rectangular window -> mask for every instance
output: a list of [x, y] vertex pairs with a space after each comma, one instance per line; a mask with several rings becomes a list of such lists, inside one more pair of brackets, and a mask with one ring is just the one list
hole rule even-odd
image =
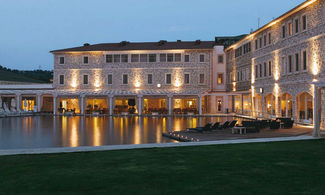
[[267, 75], [267, 65], [268, 64], [264, 63], [264, 77], [268, 76]]
[[181, 62], [181, 54], [180, 53], [176, 53], [175, 56], [175, 62]]
[[172, 54], [167, 54], [167, 62], [173, 62], [174, 60], [174, 55]]
[[64, 57], [60, 57], [59, 59], [59, 63], [62, 64], [66, 63], [64, 61]]
[[160, 54], [160, 62], [166, 62], [166, 54]]
[[127, 74], [123, 74], [123, 79], [122, 77], [123, 81], [122, 81], [124, 85], [127, 85], [128, 83], [128, 75]]
[[239, 81], [240, 75], [238, 70], [237, 75], [237, 81]]
[[286, 27], [284, 26], [282, 26], [282, 38], [285, 38], [286, 36]]
[[223, 75], [222, 73], [218, 74], [217, 81], [217, 82], [219, 85], [223, 84]]
[[255, 50], [259, 49], [258, 48], [258, 40], [256, 38], [255, 43]]
[[262, 38], [260, 38], [259, 41], [259, 48], [262, 48]]
[[224, 56], [222, 55], [218, 55], [218, 63], [220, 64], [224, 62]]
[[295, 33], [298, 33], [299, 31], [299, 20], [297, 18], [295, 21]]
[[60, 75], [59, 78], [59, 83], [60, 85], [64, 85], [64, 75]]
[[148, 74], [147, 81], [148, 84], [153, 84], [153, 75], [152, 74]]
[[201, 53], [199, 61], [201, 62], [205, 62], [205, 56], [206, 55], [202, 54]]
[[88, 64], [88, 56], [84, 56], [83, 58], [83, 62], [84, 64]]
[[303, 51], [303, 70], [306, 70], [307, 68], [307, 55], [306, 51]]
[[122, 54], [121, 57], [121, 62], [126, 63], [128, 62], [128, 55], [126, 54]]
[[306, 30], [307, 26], [306, 15], [305, 15], [303, 16], [302, 17], [302, 29], [305, 30]]
[[259, 66], [255, 65], [255, 77], [258, 78], [258, 67]]
[[266, 46], [267, 40], [267, 36], [265, 34], [264, 36], [264, 46]]
[[131, 54], [131, 62], [139, 62], [139, 54]]
[[189, 84], [190, 82], [190, 75], [188, 74], [184, 74], [184, 84]]
[[191, 61], [190, 60], [190, 56], [189, 55], [185, 55], [184, 57], [184, 61], [187, 62]]
[[299, 60], [299, 55], [297, 52], [295, 55], [296, 60], [295, 58], [296, 64], [296, 71], [299, 71], [299, 63], [300, 65]]
[[109, 74], [108, 77], [108, 84], [111, 85], [112, 85], [112, 74]]
[[262, 64], [259, 64], [259, 77], [262, 77]]
[[288, 74], [287, 73], [286, 60], [286, 58], [284, 57], [282, 57], [282, 75]]
[[272, 74], [272, 64], [270, 60], [268, 65], [269, 67], [268, 66], [269, 72], [269, 76], [273, 75]]
[[113, 55], [106, 55], [106, 63], [112, 63], [113, 61]]
[[288, 70], [290, 74], [292, 71], [292, 57], [290, 54], [288, 57], [289, 68], [288, 66], [289, 70]]
[[83, 83], [84, 85], [88, 85], [88, 75], [83, 75]]
[[148, 55], [146, 54], [140, 54], [140, 62], [148, 62]]
[[156, 54], [149, 54], [149, 62], [156, 62]]
[[268, 37], [269, 43], [270, 45], [272, 41], [272, 38], [271, 33], [268, 33]]
[[290, 37], [293, 33], [293, 27], [292, 23], [289, 23], [288, 26], [288, 33]]
[[204, 74], [200, 74], [199, 77], [199, 82], [200, 84], [204, 84], [205, 82], [205, 75]]
[[240, 74], [240, 79], [242, 82], [243, 78], [243, 73], [241, 69]]
[[166, 74], [166, 79], [165, 77], [166, 81], [165, 79], [166, 84], [171, 84], [171, 74]]
[[115, 54], [114, 56], [113, 54], [114, 59], [114, 63], [120, 63], [120, 55], [119, 54]]

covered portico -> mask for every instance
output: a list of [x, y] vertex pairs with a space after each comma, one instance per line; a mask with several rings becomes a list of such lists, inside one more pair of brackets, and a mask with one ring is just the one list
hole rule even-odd
[[[163, 111], [158, 113], [172, 115], [175, 105], [175, 101], [181, 97], [184, 101], [190, 99], [191, 101], [186, 103], [190, 104], [196, 108], [197, 108], [197, 114], [202, 115], [203, 106], [202, 104], [202, 100], [207, 93], [205, 90], [199, 90], [201, 89], [193, 90], [158, 90], [139, 90], [134, 90], [80, 90], [76, 91], [72, 90], [54, 90], [54, 99], [53, 103], [54, 113], [56, 115], [60, 105], [59, 100], [65, 97], [73, 97], [78, 99], [78, 103], [80, 108], [80, 115], [86, 114], [86, 103], [89, 98], [96, 99], [107, 100], [108, 108], [108, 112], [107, 114], [111, 115], [115, 114], [128, 113], [130, 105], [134, 110], [133, 114], [141, 115], [146, 114], [149, 112], [151, 113], [156, 110]], [[121, 108], [119, 110], [116, 108]]]

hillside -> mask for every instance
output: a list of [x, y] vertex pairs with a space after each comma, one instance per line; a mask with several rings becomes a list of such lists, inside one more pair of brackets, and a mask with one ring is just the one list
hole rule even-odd
[[15, 70], [10, 69], [0, 66], [0, 81], [5, 81], [20, 82], [39, 83], [50, 83], [53, 76], [52, 75], [52, 71], [42, 70], [25, 71]]

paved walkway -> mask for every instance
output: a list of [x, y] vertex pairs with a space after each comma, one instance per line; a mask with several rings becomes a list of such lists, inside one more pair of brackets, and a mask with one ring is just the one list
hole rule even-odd
[[16, 149], [0, 150], [0, 156], [10, 155], [29, 154], [42, 154], [61, 153], [84, 152], [99, 151], [120, 150], [133, 149], [156, 148], [182, 147], [193, 146], [219, 145], [224, 144], [234, 144], [255, 143], [272, 142], [287, 141], [308, 140], [319, 139], [308, 135], [302, 135], [304, 136], [288, 137], [264, 138], [245, 139], [225, 140], [214, 141], [194, 142], [164, 143], [166, 144], [150, 144], [128, 145], [122, 145], [100, 146], [96, 147], [92, 146], [76, 147], [71, 148], [69, 147], [49, 148], [31, 149]]

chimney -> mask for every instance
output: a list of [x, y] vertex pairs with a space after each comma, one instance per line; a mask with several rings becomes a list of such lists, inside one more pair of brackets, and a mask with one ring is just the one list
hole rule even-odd
[[201, 41], [202, 40], [196, 40], [195, 43], [195, 45], [200, 45]]
[[165, 45], [164, 44], [168, 42], [165, 40], [161, 40], [158, 42], [159, 46]]
[[84, 43], [83, 47], [84, 46], [87, 47], [85, 46], [90, 46], [90, 44], [88, 43]]

